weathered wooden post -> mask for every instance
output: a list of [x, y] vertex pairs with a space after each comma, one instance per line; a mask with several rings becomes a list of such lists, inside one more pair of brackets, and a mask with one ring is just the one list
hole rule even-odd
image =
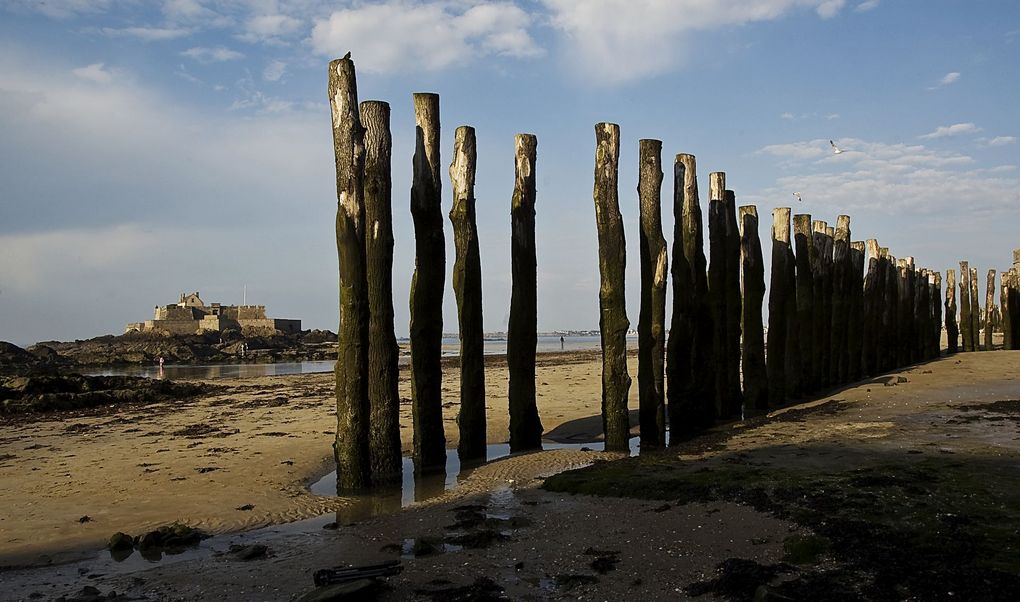
[[1001, 315], [1003, 338], [1003, 350], [1009, 350], [1013, 349], [1012, 338], [1012, 326], [1011, 322], [1012, 318], [1011, 313], [1012, 309], [1009, 303], [1009, 295], [1010, 291], [1009, 286], [1011, 274], [1009, 270], [1002, 270], [1000, 273], [1000, 299]]
[[885, 280], [883, 289], [882, 312], [882, 326], [880, 332], [880, 349], [883, 353], [882, 372], [897, 368], [897, 359], [896, 346], [899, 339], [900, 330], [897, 310], [899, 302], [899, 281], [896, 258], [889, 254], [889, 249], [883, 246], [880, 250], [880, 254], [883, 259]]
[[851, 297], [850, 217], [846, 215], [839, 215], [836, 223], [832, 255], [832, 293], [831, 297], [832, 317], [830, 331], [830, 361], [829, 382], [834, 385], [845, 383], [849, 372], [849, 345], [848, 332]]
[[742, 300], [740, 274], [741, 270], [741, 237], [738, 221], [735, 194], [733, 190], [725, 190], [723, 198], [725, 210], [726, 253], [725, 288], [724, 287], [727, 325], [727, 363], [725, 367], [727, 374], [726, 382], [728, 386], [725, 397], [729, 415], [742, 419], [744, 412], [744, 401], [741, 386], [741, 364]]
[[428, 471], [445, 467], [446, 458], [444, 429], [442, 416], [441, 355], [443, 325], [442, 304], [445, 276], [445, 243], [441, 203], [439, 95], [416, 92], [413, 96], [416, 122], [416, 149], [414, 155], [410, 206], [415, 230], [415, 267], [410, 290], [411, 379], [414, 461], [416, 471]]
[[365, 161], [364, 131], [360, 120], [354, 62], [348, 57], [329, 62], [328, 97], [331, 104], [337, 191], [336, 237], [339, 265], [339, 308], [338, 355], [335, 369], [337, 429], [334, 450], [338, 473], [338, 488], [355, 489], [370, 485], [368, 366], [368, 337], [369, 313], [366, 275], [364, 226], [365, 218], [364, 191]]
[[824, 342], [824, 333], [830, 328], [830, 322], [826, 319], [828, 304], [825, 299], [825, 287], [828, 280], [827, 266], [824, 260], [825, 252], [825, 231], [827, 226], [826, 222], [819, 220], [813, 220], [811, 225], [814, 252], [811, 256], [811, 265], [813, 276], [813, 288], [814, 310], [812, 329], [812, 351], [814, 355], [813, 372], [813, 378], [818, 388], [825, 388], [828, 378], [828, 347]]
[[821, 344], [823, 355], [823, 362], [821, 378], [826, 387], [833, 386], [832, 374], [833, 364], [836, 360], [831, 351], [833, 300], [833, 281], [834, 273], [833, 259], [835, 227], [826, 225], [823, 233], [823, 244], [821, 258], [823, 269], [823, 288], [822, 293], [823, 311]]
[[[733, 373], [734, 361], [732, 354], [736, 351], [737, 367], [739, 371], [739, 350], [734, 348], [731, 341], [734, 331], [739, 338], [739, 315], [731, 312], [731, 278], [736, 275], [739, 289], [739, 274], [728, 274], [728, 268], [732, 268], [731, 253], [731, 234], [727, 207], [724, 172], [712, 172], [710, 178], [709, 234], [710, 238], [709, 291], [714, 329], [713, 347], [715, 354], [715, 406], [720, 418], [740, 417], [739, 394], [739, 381], [735, 381], [738, 394], [734, 395], [734, 377], [740, 378]], [[732, 322], [735, 316], [738, 323]]]
[[854, 382], [860, 380], [862, 376], [863, 346], [863, 333], [865, 328], [864, 313], [864, 277], [865, 241], [853, 241], [850, 245], [849, 299], [847, 334], [848, 359], [847, 370], [847, 382]]
[[967, 352], [974, 351], [972, 328], [973, 323], [971, 313], [970, 282], [970, 269], [967, 261], [960, 261], [960, 297], [959, 302], [960, 308], [959, 325], [962, 341], [962, 351]]
[[[1008, 297], [1008, 304], [1010, 317], [1009, 321], [1011, 329], [1011, 349], [1015, 350], [1020, 349], [1020, 267], [1014, 267], [1009, 270]], [[1020, 255], [1018, 251], [1014, 251], [1014, 266], [1020, 266]]]
[[537, 408], [535, 360], [537, 340], [537, 256], [535, 231], [537, 138], [531, 134], [518, 134], [515, 139], [515, 185], [511, 206], [512, 289], [507, 350], [509, 377], [510, 445], [512, 452], [541, 448], [542, 425]]
[[597, 123], [595, 129], [597, 143], [593, 192], [599, 245], [600, 287], [600, 325], [603, 361], [602, 388], [602, 407], [606, 451], [628, 451], [629, 445], [628, 394], [631, 382], [626, 363], [626, 335], [629, 325], [627, 317], [624, 292], [626, 258], [625, 235], [618, 199], [619, 125], [609, 123]]
[[867, 239], [866, 244], [868, 259], [868, 267], [863, 286], [863, 329], [861, 333], [862, 344], [861, 359], [861, 370], [863, 376], [875, 376], [881, 372], [880, 354], [879, 350], [881, 321], [881, 312], [880, 303], [882, 298], [881, 289], [883, 283], [882, 270], [882, 260], [880, 256], [880, 248], [876, 239]]
[[819, 387], [815, 377], [814, 318], [815, 314], [814, 295], [814, 282], [812, 268], [812, 259], [814, 249], [810, 214], [796, 214], [793, 218], [796, 255], [796, 296], [798, 336], [801, 364], [802, 392], [809, 393], [814, 391]]
[[739, 207], [741, 234], [740, 239], [742, 296], [742, 325], [743, 340], [741, 361], [743, 381], [743, 398], [749, 408], [762, 411], [769, 409], [769, 388], [766, 364], [765, 341], [763, 327], [762, 307], [765, 293], [764, 264], [758, 230], [758, 219], [757, 210], [754, 205]]
[[706, 259], [704, 253], [702, 219], [697, 180], [695, 155], [682, 153], [676, 155], [674, 165], [674, 238], [672, 272], [673, 280], [673, 311], [667, 348], [667, 393], [669, 408], [671, 444], [680, 442], [712, 424], [715, 414], [713, 391], [714, 384], [711, 341], [713, 330], [707, 299]]
[[661, 157], [662, 142], [658, 140], [642, 139], [639, 143], [639, 181], [638, 186], [640, 221], [639, 238], [641, 273], [641, 301], [638, 328], [639, 360], [638, 369], [640, 439], [642, 447], [664, 447], [666, 442], [666, 423], [664, 385], [665, 299], [668, 268], [667, 249], [662, 229], [661, 210], [661, 187], [663, 176]]
[[956, 285], [955, 270], [948, 269], [946, 275], [945, 310], [945, 327], [947, 335], [947, 353], [953, 354], [959, 352], [959, 331], [956, 318], [957, 307], [956, 298]]
[[458, 455], [462, 464], [486, 461], [485, 385], [481, 270], [474, 190], [477, 154], [474, 127], [462, 126], [455, 131], [453, 159], [449, 169], [453, 200], [449, 216], [454, 233], [455, 247], [455, 259], [452, 277], [457, 306], [460, 344], [460, 406], [457, 421], [459, 429]]
[[[787, 341], [787, 307], [795, 291], [790, 287], [793, 268], [790, 246], [790, 207], [779, 207], [772, 210], [772, 220], [771, 241], [772, 239], [768, 332], [766, 361], [769, 405], [774, 408], [784, 405], [787, 398], [786, 353]], [[745, 395], [749, 403], [754, 403], [746, 390]], [[745, 324], [745, 337], [748, 331]]]
[[369, 316], [368, 337], [368, 394], [370, 411], [369, 430], [369, 445], [372, 485], [400, 483], [402, 466], [399, 421], [398, 367], [399, 348], [395, 338], [392, 277], [394, 237], [392, 223], [390, 106], [382, 101], [365, 101], [360, 104], [361, 119], [364, 127], [365, 159], [364, 193], [365, 211], [365, 253]]
[[931, 327], [932, 331], [931, 350], [931, 358], [939, 358], [941, 354], [942, 309], [941, 300], [941, 272], [937, 271], [933, 271], [932, 276], [932, 296], [930, 301], [933, 313]]
[[993, 314], [995, 306], [995, 289], [996, 269], [990, 269], [987, 271], [986, 282], [985, 311], [984, 349], [988, 351], [993, 351], [993, 329], [994, 318]]
[[971, 329], [974, 351], [980, 351], [982, 347], [981, 342], [981, 310], [979, 300], [979, 285], [977, 268], [971, 267], [969, 280], [970, 288], [971, 310]]
[[927, 269], [913, 270], [914, 278], [914, 308], [912, 313], [915, 327], [914, 336], [911, 343], [913, 348], [912, 361], [916, 362], [927, 359], [927, 343], [930, 333], [930, 302], [931, 296], [928, 273]]

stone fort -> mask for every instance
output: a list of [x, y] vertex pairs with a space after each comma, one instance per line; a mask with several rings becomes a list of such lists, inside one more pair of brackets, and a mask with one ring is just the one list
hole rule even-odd
[[169, 332], [173, 334], [195, 334], [207, 331], [221, 332], [227, 329], [234, 329], [245, 331], [255, 330], [264, 333], [279, 331], [289, 335], [301, 332], [301, 320], [267, 318], [264, 305], [223, 305], [216, 303], [207, 306], [196, 292], [189, 294], [181, 294], [178, 303], [155, 307], [153, 320], [127, 324], [125, 332]]

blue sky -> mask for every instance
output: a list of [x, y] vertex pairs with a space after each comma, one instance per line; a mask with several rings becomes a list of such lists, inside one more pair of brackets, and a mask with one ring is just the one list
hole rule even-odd
[[[414, 125], [411, 92], [429, 91], [441, 94], [444, 166], [450, 163], [454, 127], [472, 124], [479, 135], [477, 193], [486, 330], [504, 330], [510, 298], [509, 206], [513, 183], [513, 135], [526, 131], [538, 135], [539, 329], [598, 327], [597, 246], [591, 195], [595, 122], [616, 121], [622, 129], [620, 197], [627, 230], [629, 316], [636, 325], [638, 305], [636, 163], [639, 138], [663, 139], [665, 166], [681, 151], [696, 154], [704, 204], [709, 171], [724, 171], [739, 204], [757, 204], [767, 242], [771, 208], [785, 205], [833, 223], [839, 213], [851, 214], [854, 240], [875, 237], [896, 256], [914, 255], [918, 265], [944, 270], [967, 258], [981, 270], [1007, 267], [1020, 233], [1020, 4], [1013, 1], [895, 0], [532, 0], [481, 2], [477, 0], [326, 2], [315, 0], [0, 0], [0, 339], [24, 343], [119, 333], [126, 322], [149, 318], [153, 305], [174, 302], [181, 291], [199, 290], [207, 302], [239, 303], [246, 285], [249, 302], [266, 304], [272, 316], [302, 318], [306, 328], [336, 328], [335, 188], [326, 82], [326, 62], [351, 50], [359, 73], [359, 97], [390, 101], [393, 109], [396, 330], [407, 334], [407, 292], [413, 267], [413, 230], [408, 208]], [[456, 311], [448, 277], [444, 330], [456, 331]], [[663, 215], [671, 216], [672, 185], [667, 167]], [[452, 237], [447, 221], [448, 266], [452, 266]], [[448, 179], [444, 182], [444, 209], [451, 204]], [[848, 152], [831, 154], [830, 137]]]

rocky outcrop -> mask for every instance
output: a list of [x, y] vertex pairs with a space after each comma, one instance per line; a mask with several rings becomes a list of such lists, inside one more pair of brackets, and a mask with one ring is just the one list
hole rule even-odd
[[98, 406], [125, 403], [148, 403], [186, 399], [215, 388], [205, 384], [121, 376], [85, 376], [78, 374], [61, 375], [51, 374], [35, 374], [28, 376], [14, 376], [0, 377], [0, 415], [35, 413], [84, 409]]

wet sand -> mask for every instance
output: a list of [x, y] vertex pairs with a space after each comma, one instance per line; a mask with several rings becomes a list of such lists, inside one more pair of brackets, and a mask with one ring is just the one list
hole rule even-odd
[[[0, 425], [0, 548], [0, 566], [47, 563], [76, 557], [80, 552], [101, 549], [115, 531], [137, 534], [177, 521], [217, 534], [308, 518], [343, 508], [347, 500], [310, 495], [306, 485], [334, 469], [331, 445], [336, 431], [332, 373], [213, 380], [208, 382], [225, 388], [219, 393], [183, 402], [123, 406], [92, 411], [6, 419]], [[597, 436], [598, 423], [573, 421], [600, 413], [600, 359], [596, 352], [540, 353], [537, 370], [537, 393], [540, 414], [545, 428], [564, 440], [589, 441]], [[500, 443], [508, 440], [507, 369], [503, 357], [487, 358], [488, 442]], [[459, 374], [456, 361], [445, 361], [443, 385], [447, 448], [457, 447], [456, 413], [459, 403]], [[411, 447], [411, 418], [409, 374], [405, 368], [400, 375], [402, 443], [406, 455]], [[633, 408], [637, 402], [635, 389], [632, 393]], [[583, 431], [594, 424], [595, 432]]]
[[[340, 525], [337, 529], [297, 533], [256, 532], [255, 539], [269, 546], [269, 557], [244, 563], [228, 554], [169, 564], [125, 577], [58, 567], [7, 571], [1, 575], [13, 599], [36, 591], [54, 595], [76, 592], [85, 584], [152, 599], [290, 600], [311, 588], [314, 569], [403, 558], [404, 572], [388, 581], [392, 589], [382, 594], [382, 600], [437, 599], [430, 591], [470, 585], [481, 575], [495, 580], [510, 599], [586, 598], [684, 599], [683, 587], [712, 576], [717, 563], [735, 556], [772, 564], [783, 557], [783, 539], [804, 528], [743, 506], [721, 501], [686, 503], [571, 495], [540, 490], [544, 477], [567, 468], [620, 457], [592, 451], [558, 450], [507, 458], [476, 469], [460, 486], [422, 505], [367, 519], [349, 514], [341, 502], [304, 494], [301, 483], [326, 469], [322, 451], [332, 432], [321, 416], [329, 398], [329, 380], [287, 379], [245, 384], [253, 389], [200, 400], [177, 412], [151, 416], [149, 428], [166, 431], [213, 419], [244, 431], [219, 438], [189, 439], [182, 435], [162, 436], [159, 443], [136, 444], [136, 458], [100, 461], [138, 477], [143, 453], [168, 458], [160, 467], [163, 491], [156, 490], [152, 526], [179, 517], [205, 529], [228, 530], [272, 522], [276, 516], [307, 516], [324, 507]], [[661, 455], [665, 460], [706, 466], [748, 462], [824, 470], [893, 457], [1020, 458], [1020, 434], [1015, 420], [992, 420], [974, 405], [1020, 398], [1020, 352], [962, 353], [841, 388], [826, 397], [737, 424], [722, 425], [707, 435]], [[0, 504], [22, 504], [1, 523], [8, 540], [10, 516], [34, 516], [37, 532], [96, 533], [105, 539], [128, 515], [138, 522], [143, 510], [127, 500], [103, 513], [83, 507], [83, 500], [101, 503], [106, 487], [138, 487], [95, 472], [66, 479], [86, 495], [60, 502], [60, 475], [75, 472], [52, 464], [80, 462], [82, 448], [101, 446], [99, 431], [63, 433], [57, 425], [40, 424], [52, 444], [69, 451], [37, 449], [51, 461], [30, 465], [49, 472], [48, 497], [25, 500], [34, 493], [11, 475], [12, 460], [4, 460], [0, 476], [20, 492], [3, 491]], [[561, 435], [592, 420], [571, 420], [598, 414], [599, 364], [594, 355], [577, 363], [551, 363], [539, 367], [540, 410], [548, 431], [562, 419]], [[484, 533], [467, 519], [479, 512], [491, 528], [487, 548], [449, 543]], [[287, 390], [294, 408], [237, 405], [273, 399]], [[492, 377], [489, 382], [495, 419], [506, 384]], [[103, 440], [126, 424], [104, 424], [120, 416], [88, 419], [102, 423]], [[208, 544], [218, 552], [234, 541], [248, 543], [254, 538], [236, 535]], [[32, 438], [13, 443], [4, 439], [3, 454], [33, 446]], [[609, 558], [615, 569], [602, 575], [591, 564], [600, 557]], [[415, 558], [410, 549], [421, 541], [438, 550]], [[212, 457], [207, 447], [230, 445], [240, 451]], [[196, 461], [222, 468], [202, 475], [193, 469]], [[490, 431], [490, 439], [505, 438], [505, 424]], [[170, 485], [189, 485], [177, 496], [168, 495]], [[276, 430], [302, 436], [293, 438], [265, 436]], [[96, 521], [78, 525], [79, 515], [90, 514]], [[256, 504], [252, 511], [232, 510], [244, 503]], [[222, 412], [250, 415], [245, 423]], [[257, 457], [256, 467], [244, 468], [248, 456]], [[186, 481], [166, 481], [178, 474], [187, 474]], [[294, 466], [280, 465], [281, 458], [293, 458]], [[116, 442], [132, 437], [121, 430]], [[167, 508], [192, 508], [178, 514]]]

